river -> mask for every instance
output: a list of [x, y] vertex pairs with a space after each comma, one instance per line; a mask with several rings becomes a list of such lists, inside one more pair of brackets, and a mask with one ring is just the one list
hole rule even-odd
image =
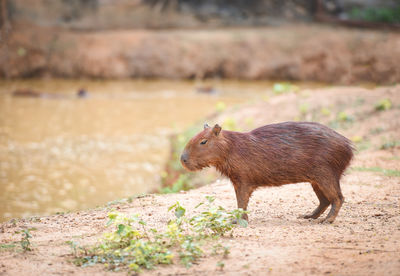
[[[183, 81], [158, 81], [123, 80], [113, 81], [73, 80], [26, 80], [0, 81], [0, 222], [11, 218], [41, 215], [91, 208], [102, 205], [110, 201], [157, 190], [160, 184], [160, 177], [170, 150], [169, 136], [180, 131], [219, 109], [253, 101], [262, 100], [271, 93], [272, 84], [268, 82], [221, 81], [213, 80], [207, 82]], [[45, 93], [43, 97], [13, 97], [11, 91], [27, 88]], [[76, 98], [76, 92], [82, 88], [89, 92], [88, 98]], [[199, 93], [199, 88], [206, 90], [211, 87], [216, 93]]]

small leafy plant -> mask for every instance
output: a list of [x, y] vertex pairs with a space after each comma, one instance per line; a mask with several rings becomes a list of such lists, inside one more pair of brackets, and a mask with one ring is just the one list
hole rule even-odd
[[289, 83], [275, 83], [272, 89], [274, 94], [277, 95], [278, 95], [291, 92], [296, 92], [300, 89], [297, 86]]
[[399, 147], [400, 147], [400, 140], [389, 140], [384, 142], [383, 142], [380, 147], [381, 150], [385, 150], [394, 148]]
[[[213, 242], [228, 233], [232, 234], [236, 220], [240, 226], [247, 226], [247, 222], [241, 218], [247, 212], [240, 209], [229, 211], [220, 206], [217, 207], [213, 204], [215, 197], [206, 197], [207, 201], [197, 205], [195, 209], [203, 205], [207, 208], [203, 211], [191, 217], [186, 217], [186, 209], [178, 202], [169, 207], [169, 211], [174, 211], [175, 219], [169, 221], [164, 230], [149, 228], [146, 223], [138, 215], [128, 216], [122, 213], [114, 212], [108, 214], [109, 220], [107, 225], [115, 228], [113, 232], [105, 233], [99, 244], [89, 248], [79, 247], [73, 242], [69, 242], [73, 251], [74, 258], [73, 263], [81, 267], [102, 263], [108, 269], [116, 271], [126, 269], [137, 272], [144, 268], [150, 269], [162, 264], [171, 264], [177, 258], [184, 266], [189, 267], [207, 253], [205, 247], [207, 241]], [[212, 254], [221, 255], [225, 258], [229, 253], [229, 248], [218, 243], [213, 247]]]
[[180, 174], [177, 180], [170, 186], [165, 187], [161, 189], [161, 193], [175, 193], [179, 192], [183, 190], [190, 190], [192, 187], [190, 183], [190, 178], [189, 174]]
[[29, 229], [24, 229], [23, 231], [22, 229], [21, 235], [22, 235], [20, 243], [21, 247], [24, 252], [28, 251], [32, 251], [31, 245], [30, 238], [32, 238], [31, 234]]
[[392, 105], [392, 101], [391, 103], [390, 99], [384, 98], [386, 99], [382, 99], [375, 104], [375, 110], [378, 111], [383, 111], [391, 109]]
[[379, 8], [373, 7], [375, 8], [363, 8], [365, 9], [358, 8], [354, 8], [351, 10], [349, 15], [351, 19], [362, 20], [374, 22], [395, 23], [400, 23], [400, 5], [395, 5], [394, 7], [388, 8], [383, 7]]

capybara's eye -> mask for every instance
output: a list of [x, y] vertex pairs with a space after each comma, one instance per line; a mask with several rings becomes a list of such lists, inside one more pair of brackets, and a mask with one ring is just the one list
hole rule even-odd
[[201, 141], [201, 142], [199, 143], [203, 145], [207, 143], [207, 139], [205, 139]]

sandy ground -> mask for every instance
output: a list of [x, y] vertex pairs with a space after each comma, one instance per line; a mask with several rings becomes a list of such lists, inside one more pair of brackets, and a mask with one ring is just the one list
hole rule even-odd
[[[224, 238], [223, 243], [229, 246], [231, 252], [227, 259], [222, 259], [225, 265], [222, 271], [216, 265], [222, 258], [207, 255], [189, 269], [177, 264], [159, 267], [151, 271], [144, 271], [143, 275], [308, 275], [400, 275], [400, 176], [400, 149], [398, 145], [381, 151], [374, 143], [380, 143], [382, 137], [376, 135], [390, 134], [393, 139], [399, 140], [399, 87], [390, 89], [382, 88], [371, 91], [363, 89], [325, 90], [325, 97], [321, 93], [307, 99], [312, 108], [314, 100], [320, 103], [329, 94], [330, 104], [335, 104], [335, 93], [338, 99], [343, 97], [342, 93], [347, 93], [348, 97], [346, 103], [351, 105], [353, 100], [363, 95], [364, 99], [363, 104], [356, 108], [354, 115], [357, 127], [342, 130], [348, 136], [359, 134], [372, 144], [368, 149], [359, 152], [356, 156], [341, 183], [345, 202], [335, 222], [329, 225], [299, 218], [300, 215], [311, 212], [317, 205], [317, 199], [310, 185], [306, 183], [272, 188], [264, 188], [256, 191], [250, 201], [249, 208], [249, 227], [235, 229], [233, 237]], [[217, 204], [229, 209], [236, 208], [236, 202], [233, 189], [228, 180], [222, 180], [191, 191], [167, 195], [148, 195], [136, 198], [131, 202], [119, 203], [97, 209], [37, 218], [14, 220], [0, 224], [0, 275], [48, 275], [63, 274], [96, 275], [115, 274], [106, 270], [100, 265], [84, 268], [77, 267], [70, 263], [72, 256], [70, 246], [64, 242], [72, 240], [84, 245], [94, 244], [106, 229], [106, 213], [113, 209], [130, 214], [137, 213], [153, 227], [162, 227], [174, 215], [166, 209], [178, 200], [192, 214], [194, 207], [208, 195], [215, 195]], [[21, 235], [16, 232], [27, 228], [34, 228], [31, 239], [33, 251], [24, 253], [18, 248]], [[384, 96], [391, 97], [393, 104], [392, 110], [372, 114], [373, 107], [372, 103]], [[282, 101], [290, 106], [292, 95], [284, 95], [273, 99], [268, 104], [270, 108], [259, 108], [272, 116], [279, 106], [274, 106], [274, 102]], [[390, 176], [384, 171], [362, 171], [356, 168], [372, 168], [377, 167], [396, 172], [395, 176]], [[248, 114], [250, 110], [257, 111], [257, 104], [235, 110], [234, 114]], [[380, 132], [376, 130], [376, 126], [383, 126], [384, 130]], [[17, 243], [16, 248], [7, 248], [7, 245]]]
[[[153, 271], [145, 271], [142, 275], [207, 275], [211, 274], [226, 275], [283, 275], [296, 274], [307, 275], [311, 274], [322, 275], [400, 275], [400, 177], [385, 177], [378, 173], [360, 172], [353, 172], [343, 177], [342, 186], [346, 201], [335, 223], [331, 225], [319, 224], [314, 221], [299, 219], [299, 215], [309, 212], [317, 205], [317, 199], [309, 184], [288, 185], [277, 188], [267, 188], [256, 191], [251, 200], [249, 207], [250, 212], [249, 227], [236, 229], [232, 238], [224, 238], [223, 243], [231, 247], [231, 253], [228, 258], [223, 260], [226, 266], [221, 272], [215, 264], [221, 259], [210, 256], [203, 258], [191, 268], [187, 269], [180, 265], [162, 266]], [[20, 235], [13, 233], [23, 228], [37, 228], [32, 234], [33, 252], [22, 253], [14, 250], [0, 250], [0, 275], [82, 274], [89, 275], [115, 274], [104, 270], [101, 265], [81, 269], [69, 263], [71, 257], [71, 248], [64, 243], [69, 240], [79, 241], [82, 245], [93, 243], [101, 233], [105, 231], [106, 213], [110, 208], [33, 219], [18, 220], [15, 224], [9, 222], [1, 225], [0, 243], [4, 244], [19, 240]], [[235, 208], [234, 190], [226, 180], [187, 192], [169, 195], [152, 195], [135, 199], [132, 203], [113, 206], [121, 212], [142, 214], [145, 220], [157, 226], [165, 225], [172, 214], [167, 212], [167, 207], [178, 200], [189, 210], [193, 210], [195, 205], [202, 201], [206, 195], [215, 195], [216, 203], [227, 208]]]

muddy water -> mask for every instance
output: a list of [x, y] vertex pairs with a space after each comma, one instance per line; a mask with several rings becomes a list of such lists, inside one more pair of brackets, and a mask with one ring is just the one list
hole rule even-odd
[[[190, 82], [140, 81], [92, 81], [39, 80], [35, 81], [0, 81], [0, 222], [15, 217], [22, 217], [89, 208], [104, 204], [112, 200], [152, 191], [158, 187], [161, 173], [169, 152], [168, 134], [181, 130], [215, 111], [216, 106], [220, 101], [229, 106], [263, 98], [271, 87], [271, 83], [215, 82], [203, 84]], [[10, 92], [19, 88], [29, 88], [49, 94], [43, 98], [12, 97]], [[212, 85], [219, 92], [215, 95], [196, 93], [196, 87]], [[84, 99], [76, 99], [75, 94], [78, 89], [83, 87], [89, 91], [89, 97]]]

